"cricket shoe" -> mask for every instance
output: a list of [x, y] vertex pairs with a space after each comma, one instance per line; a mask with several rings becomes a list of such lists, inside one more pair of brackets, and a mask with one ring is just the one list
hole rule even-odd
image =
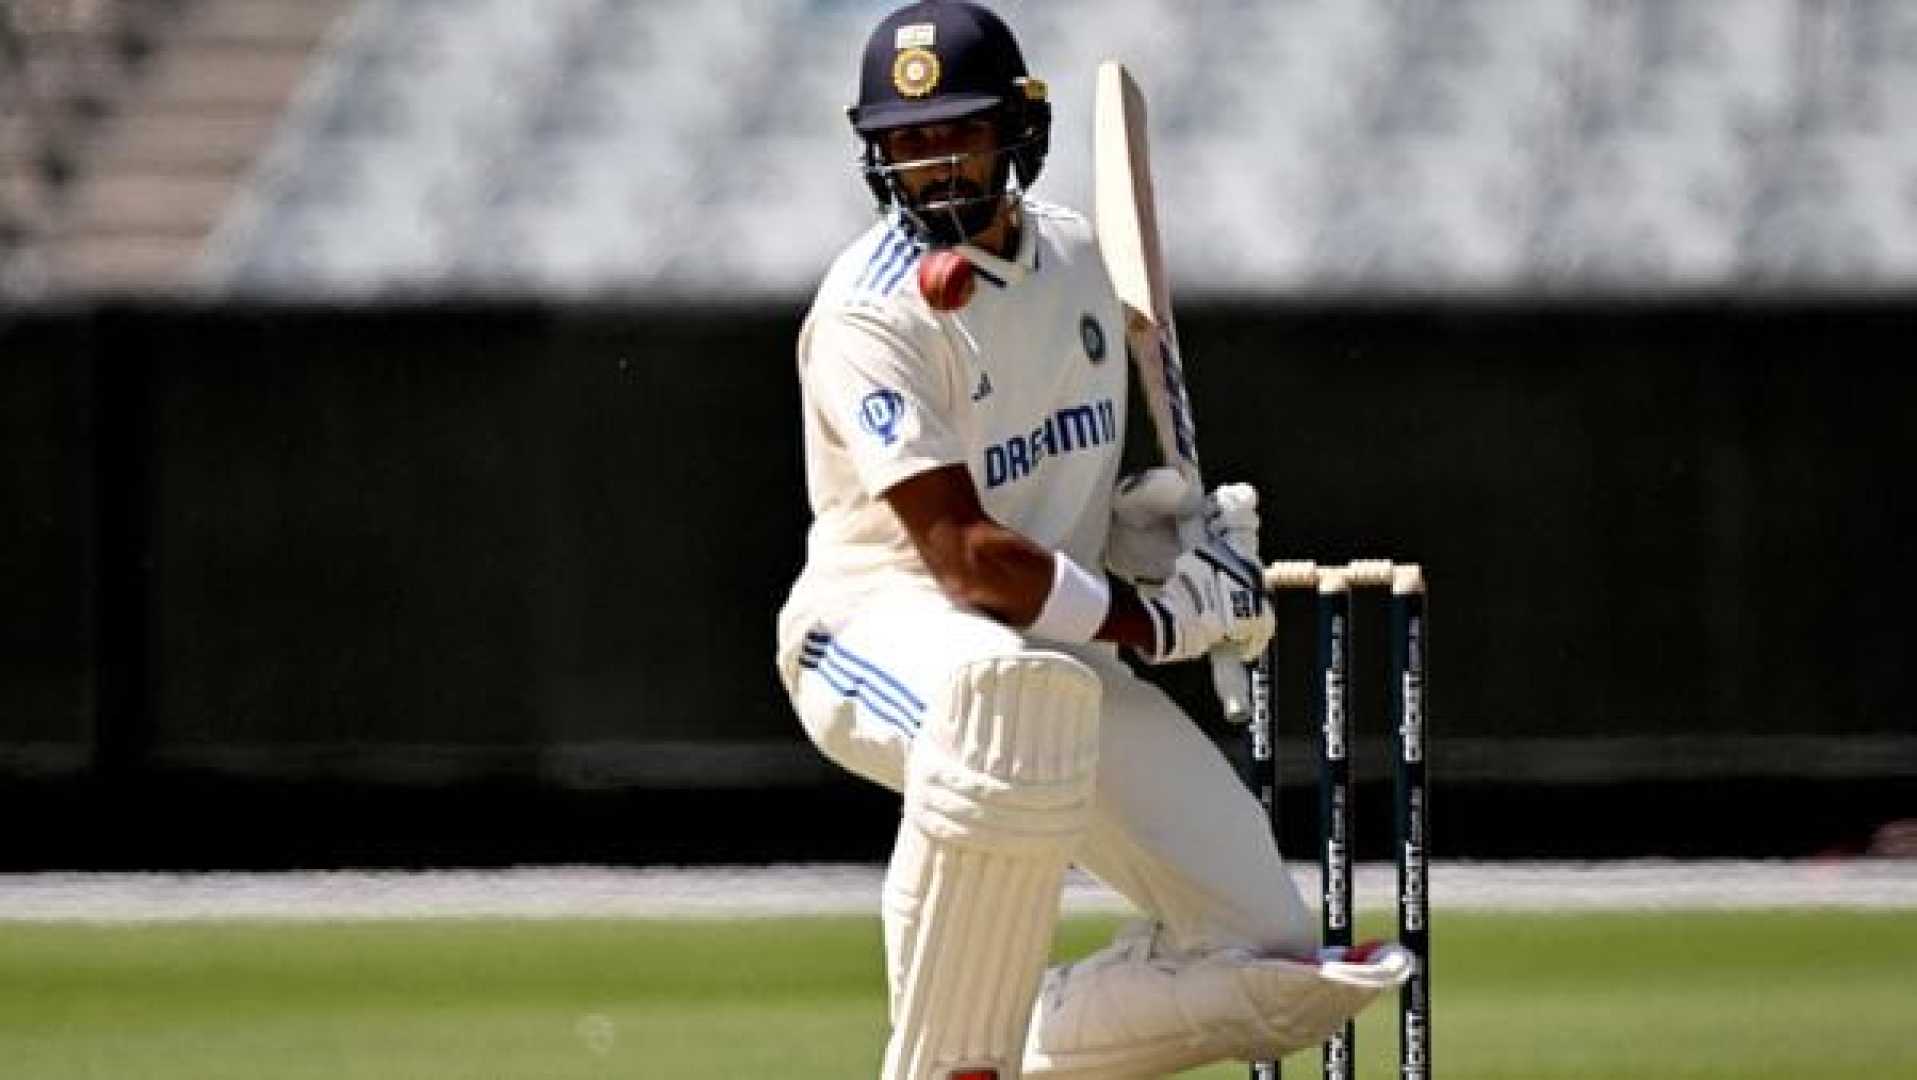
[[1413, 973], [1415, 958], [1398, 944], [1374, 942], [1348, 949], [1326, 949], [1310, 960], [1269, 957], [1238, 948], [1187, 954], [1169, 950], [1156, 923], [1136, 923], [1124, 928], [1112, 945], [1080, 961], [1048, 970], [1036, 1003], [1023, 1064], [1026, 1077], [1111, 1080], [1160, 1076], [1216, 1061], [1270, 1059], [1319, 1044], [1382, 992], [1401, 986]]

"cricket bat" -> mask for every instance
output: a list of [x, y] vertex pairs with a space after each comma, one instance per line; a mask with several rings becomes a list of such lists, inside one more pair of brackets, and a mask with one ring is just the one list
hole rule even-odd
[[[1136, 81], [1120, 62], [1107, 60], [1098, 68], [1095, 99], [1094, 194], [1095, 229], [1109, 278], [1126, 311], [1128, 347], [1153, 425], [1162, 459], [1182, 472], [1200, 501], [1205, 493], [1196, 450], [1195, 432], [1174, 323], [1152, 183], [1145, 100]], [[1214, 683], [1228, 720], [1248, 720], [1251, 708], [1250, 671], [1225, 647], [1211, 653]], [[1181, 522], [1180, 539], [1188, 548], [1202, 538], [1201, 506], [1195, 504]]]

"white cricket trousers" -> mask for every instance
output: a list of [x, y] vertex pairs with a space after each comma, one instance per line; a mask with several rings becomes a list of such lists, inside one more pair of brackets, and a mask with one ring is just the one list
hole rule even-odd
[[780, 666], [797, 712], [812, 742], [834, 763], [895, 791], [901, 791], [909, 750], [926, 703], [960, 663], [1036, 648], [1064, 651], [1089, 665], [1103, 684], [1094, 818], [1073, 861], [1168, 927], [1173, 948], [1192, 950], [1242, 946], [1287, 955], [1311, 955], [1319, 943], [1316, 922], [1282, 862], [1261, 807], [1211, 740], [1163, 692], [1132, 674], [1109, 645], [1069, 646], [1033, 639], [989, 618], [957, 608], [938, 593], [904, 592], [869, 603], [837, 627], [817, 627], [800, 642], [785, 643]]

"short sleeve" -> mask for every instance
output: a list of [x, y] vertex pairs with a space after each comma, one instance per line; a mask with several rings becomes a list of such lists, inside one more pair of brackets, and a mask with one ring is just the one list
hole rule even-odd
[[813, 404], [845, 448], [866, 491], [876, 498], [903, 480], [932, 468], [966, 461], [966, 453], [952, 414], [955, 404], [948, 379], [934, 356], [899, 330], [854, 311], [838, 311], [816, 318], [807, 331], [804, 376]]

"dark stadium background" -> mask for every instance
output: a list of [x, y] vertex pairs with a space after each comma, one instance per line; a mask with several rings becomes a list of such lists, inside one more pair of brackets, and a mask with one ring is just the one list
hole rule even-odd
[[[587, 297], [455, 289], [354, 296], [246, 295], [154, 286], [154, 266], [109, 256], [171, 234], [136, 219], [178, 175], [154, 166], [121, 219], [84, 201], [86, 125], [141, 109], [142, 65], [195, 4], [99, 5], [122, 21], [59, 40], [78, 60], [50, 62], [46, 34], [9, 26], [4, 72], [65, 71], [74, 100], [7, 114], [8, 220], [0, 266], [56, 268], [0, 292], [0, 845], [0, 869], [699, 863], [883, 859], [896, 821], [891, 798], [834, 772], [801, 739], [771, 669], [772, 616], [801, 560], [805, 513], [791, 355], [804, 298], [624, 292]], [[1424, 563], [1433, 589], [1430, 703], [1435, 851], [1440, 858], [1859, 854], [1884, 850], [1917, 813], [1912, 661], [1917, 649], [1911, 469], [1917, 461], [1914, 279], [1893, 274], [1856, 286], [1787, 277], [1689, 287], [1430, 291], [1364, 285], [1254, 296], [1227, 288], [1186, 292], [1180, 316], [1207, 469], [1265, 491], [1267, 556], [1394, 556]], [[1360, 611], [1361, 856], [1382, 858], [1387, 835], [1376, 620]], [[1288, 851], [1308, 851], [1313, 779], [1295, 710], [1282, 729]], [[1283, 607], [1281, 700], [1302, 703], [1303, 610]], [[313, 42], [259, 34], [300, 66]], [[1188, 673], [1170, 681], [1202, 713], [1208, 691]], [[201, 52], [246, 45], [237, 29]]]

